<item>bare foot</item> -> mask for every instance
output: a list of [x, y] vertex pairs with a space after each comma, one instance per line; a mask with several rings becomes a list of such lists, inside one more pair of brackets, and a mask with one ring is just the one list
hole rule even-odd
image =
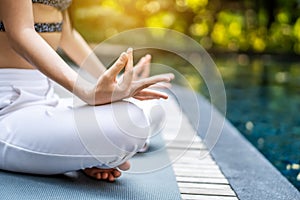
[[[99, 180], [107, 180], [111, 182], [115, 181], [115, 179], [121, 176], [121, 170], [120, 172], [117, 168], [103, 169], [102, 169], [94, 167], [92, 168], [87, 168], [83, 170], [86, 175], [96, 179]], [[130, 167], [130, 163], [127, 161], [119, 166], [118, 167], [119, 169], [125, 171], [129, 169]]]

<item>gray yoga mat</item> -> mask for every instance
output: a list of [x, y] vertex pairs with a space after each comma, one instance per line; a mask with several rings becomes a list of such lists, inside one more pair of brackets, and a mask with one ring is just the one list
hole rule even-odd
[[[79, 172], [76, 177], [60, 175], [54, 176], [38, 176], [23, 174], [12, 173], [0, 170], [0, 199], [3, 200], [58, 200], [95, 200], [93, 199], [102, 200], [118, 199], [139, 200], [141, 199], [146, 200], [180, 200], [180, 194], [172, 168], [173, 167], [167, 166], [155, 171], [144, 173], [124, 173], [116, 182], [112, 183], [101, 181], [91, 179]], [[144, 154], [138, 154], [132, 161], [132, 166], [136, 163], [142, 166], [140, 162], [146, 160], [153, 163], [164, 162], [169, 159], [166, 152], [162, 147], [163, 143], [160, 136], [156, 136], [151, 142], [151, 147], [148, 153]], [[159, 156], [151, 157], [151, 152], [158, 152]]]

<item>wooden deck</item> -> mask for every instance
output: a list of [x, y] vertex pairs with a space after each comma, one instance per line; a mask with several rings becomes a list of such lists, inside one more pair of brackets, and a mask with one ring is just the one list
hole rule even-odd
[[[167, 150], [170, 158], [173, 162], [172, 166], [176, 176], [182, 199], [189, 200], [238, 200], [238, 199], [235, 193], [232, 189], [228, 181], [214, 160], [210, 155], [200, 138], [196, 133], [186, 116], [181, 111], [175, 100], [170, 99], [167, 108], [168, 114], [165, 128], [163, 132], [163, 136], [167, 146]], [[192, 140], [188, 138], [193, 138]]]

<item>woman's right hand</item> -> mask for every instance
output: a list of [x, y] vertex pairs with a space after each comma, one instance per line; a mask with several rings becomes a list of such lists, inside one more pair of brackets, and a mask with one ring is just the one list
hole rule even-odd
[[[164, 99], [168, 98], [167, 94], [153, 90], [147, 88], [150, 86], [160, 82], [170, 82], [174, 78], [174, 74], [162, 74], [150, 77], [137, 80], [134, 80], [133, 59], [133, 53], [131, 47], [127, 52], [122, 53], [116, 62], [107, 70], [102, 74], [98, 80], [96, 85], [91, 88], [86, 94], [87, 95], [83, 98], [89, 105], [98, 105], [105, 104], [121, 100], [125, 98], [132, 97], [141, 100], [155, 99], [164, 98]], [[125, 70], [121, 80], [117, 80], [117, 77], [123, 68], [125, 68]]]

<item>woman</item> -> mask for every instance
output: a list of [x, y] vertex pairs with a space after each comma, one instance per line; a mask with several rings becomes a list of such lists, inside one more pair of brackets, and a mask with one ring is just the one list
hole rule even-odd
[[[173, 78], [173, 74], [164, 74], [137, 80], [137, 73], [145, 73], [151, 57], [147, 56], [142, 59], [137, 66], [133, 68], [133, 61], [132, 48], [123, 53], [107, 71], [80, 35], [71, 27], [67, 7], [71, 4], [71, 0], [24, 0], [20, 1], [0, 0], [0, 129], [0, 169], [24, 173], [45, 174], [58, 174], [82, 169], [87, 175], [97, 179], [102, 179], [113, 181], [122, 174], [118, 169], [127, 170], [130, 165], [127, 160], [143, 147], [149, 133], [147, 128], [135, 129], [134, 126], [141, 127], [148, 127], [149, 120], [146, 114], [136, 105], [122, 100], [131, 97], [140, 100], [167, 98], [167, 94], [148, 89], [148, 87], [159, 82], [168, 82]], [[77, 82], [78, 74], [69, 67], [59, 56], [55, 51], [59, 46], [80, 66], [89, 55], [89, 58], [83, 67], [98, 80], [95, 85], [81, 79]], [[81, 99], [86, 105], [71, 109], [73, 103], [67, 99], [59, 99], [53, 91], [51, 80], [55, 81]], [[98, 124], [94, 128], [92, 124], [84, 124], [74, 118], [79, 112], [79, 118], [92, 110], [95, 114], [95, 119]], [[122, 119], [123, 113], [117, 113], [119, 120], [115, 121], [115, 112], [125, 109], [129, 113], [131, 120], [129, 124], [117, 123], [127, 119], [125, 114]], [[121, 79], [115, 80], [122, 69], [125, 69]], [[133, 121], [134, 125], [129, 125]]]

